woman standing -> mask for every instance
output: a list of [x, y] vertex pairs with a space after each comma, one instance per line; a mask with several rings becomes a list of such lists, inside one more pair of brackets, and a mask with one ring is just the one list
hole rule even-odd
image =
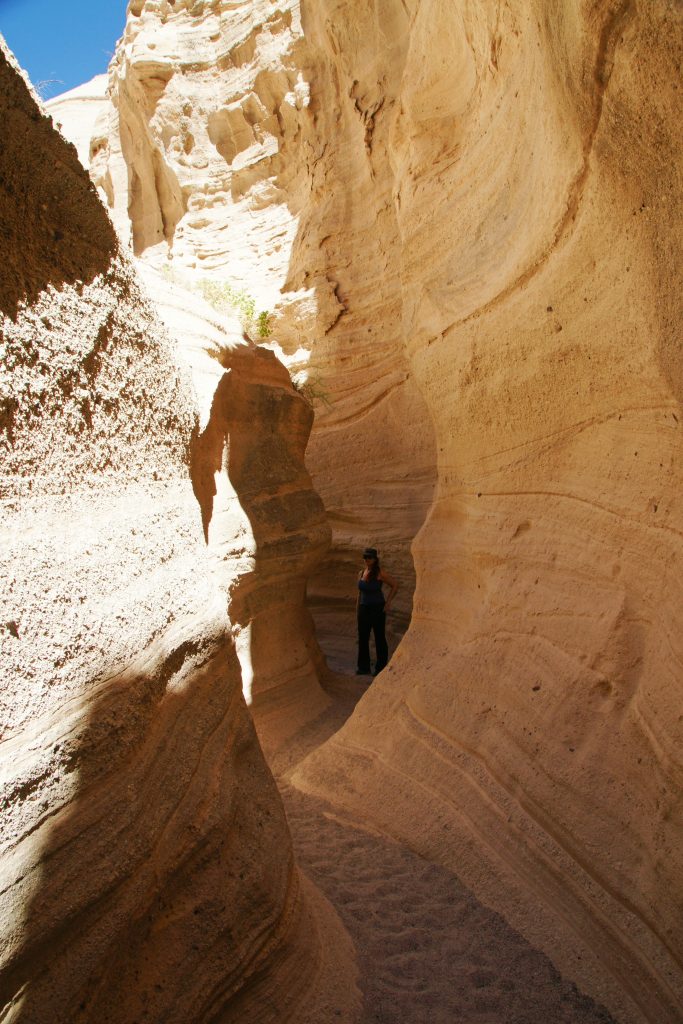
[[[388, 659], [388, 649], [385, 634], [386, 611], [390, 610], [392, 600], [397, 590], [397, 583], [387, 572], [381, 569], [377, 550], [373, 548], [366, 548], [362, 556], [365, 563], [365, 569], [359, 574], [357, 604], [358, 640], [358, 660], [356, 674], [361, 675], [369, 674], [371, 670], [369, 646], [370, 632], [374, 633], [376, 661], [372, 675], [376, 675], [386, 666]], [[383, 592], [384, 583], [390, 588], [386, 602]]]

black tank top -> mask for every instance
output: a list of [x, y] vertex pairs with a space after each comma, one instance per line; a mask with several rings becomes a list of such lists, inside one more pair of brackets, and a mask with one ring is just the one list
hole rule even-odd
[[385, 601], [382, 591], [382, 581], [378, 579], [363, 580], [361, 577], [358, 581], [358, 586], [360, 593], [360, 604], [363, 606], [371, 606], [380, 607], [384, 605]]

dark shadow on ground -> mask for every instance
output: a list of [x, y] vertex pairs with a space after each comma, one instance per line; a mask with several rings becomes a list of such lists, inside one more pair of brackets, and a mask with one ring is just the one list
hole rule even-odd
[[454, 874], [384, 835], [373, 834], [336, 815], [334, 805], [301, 792], [287, 783], [289, 774], [304, 757], [334, 735], [341, 728], [368, 687], [362, 681], [336, 676], [326, 686], [333, 703], [316, 721], [308, 724], [270, 762], [284, 798], [297, 863], [332, 903], [351, 936], [357, 951], [364, 1002], [361, 1024], [532, 1024], [617, 1024], [605, 1009], [580, 992], [574, 983], [563, 979], [547, 957], [537, 950], [494, 911], [482, 904]]

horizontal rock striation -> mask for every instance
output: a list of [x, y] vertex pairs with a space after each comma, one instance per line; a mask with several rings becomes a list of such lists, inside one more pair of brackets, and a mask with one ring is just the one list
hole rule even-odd
[[[209, 514], [209, 495], [202, 492], [196, 467], [213, 457], [219, 463], [223, 445], [227, 453], [227, 475], [248, 518], [254, 538], [254, 565], [236, 579], [230, 590], [229, 613], [234, 630], [239, 629], [238, 650], [245, 655], [245, 670], [251, 674], [251, 701], [262, 731], [269, 706], [282, 711], [283, 704], [303, 706], [309, 719], [328, 702], [318, 684], [316, 664], [318, 659], [311, 620], [304, 603], [307, 577], [327, 552], [330, 533], [321, 500], [313, 490], [302, 460], [314, 416], [309, 404], [294, 390], [287, 372], [270, 350], [258, 349], [223, 351], [219, 359], [227, 371], [221, 381], [206, 432], [197, 438], [192, 479], [206, 519]], [[248, 639], [248, 656], [244, 646]]]
[[[226, 589], [237, 571], [206, 542], [189, 472], [192, 444], [202, 425], [201, 376], [172, 342], [148, 300], [73, 149], [53, 130], [5, 49], [0, 54], [0, 109], [7, 131], [0, 156], [2, 368], [0, 636], [2, 708], [0, 743], [1, 814], [0, 1017], [10, 1023], [181, 1021], [315, 1022], [353, 1016], [356, 1000], [350, 944], [333, 912], [295, 867], [283, 809], [243, 699], [241, 671], [226, 611]], [[304, 414], [296, 441], [278, 437], [282, 387], [267, 388], [277, 373], [268, 366], [259, 407], [274, 441], [263, 456], [274, 475], [280, 448], [288, 454], [288, 472], [305, 444], [307, 420]], [[297, 526], [291, 541], [305, 563], [304, 541]], [[225, 459], [221, 450], [215, 477], [220, 487]], [[277, 525], [285, 545], [287, 521]]]
[[350, 661], [355, 552], [374, 542], [403, 586], [396, 633], [406, 627], [411, 607], [411, 539], [418, 579], [410, 628], [389, 670], [373, 687], [343, 731], [297, 775], [297, 781], [457, 871], [624, 1020], [674, 1023], [683, 1003], [681, 903], [681, 586], [676, 569], [683, 527], [676, 499], [681, 485], [681, 296], [674, 272], [680, 245], [680, 10], [667, 0], [481, 3], [400, 0], [191, 5], [135, 2], [110, 80], [118, 121], [110, 137], [114, 209], [130, 211], [135, 248], [151, 261], [169, 255], [189, 273], [225, 275], [272, 310], [278, 344], [318, 402], [308, 464], [333, 530], [332, 546], [310, 590], [326, 649]]
[[[355, 273], [367, 254], [387, 253], [373, 282], [377, 336], [396, 335], [399, 360], [429, 411], [437, 451], [438, 487], [427, 520], [414, 545], [418, 582], [411, 626], [388, 672], [375, 684], [345, 728], [296, 776], [299, 786], [340, 802], [346, 813], [371, 822], [457, 871], [624, 1020], [679, 1021], [683, 996], [679, 907], [683, 886], [681, 854], [681, 586], [677, 572], [683, 525], [676, 498], [682, 483], [680, 301], [673, 256], [680, 244], [681, 137], [676, 69], [683, 43], [681, 16], [672, 4], [574, 3], [549, 12], [545, 4], [449, 4], [385, 3], [379, 12], [350, 2], [304, 5], [306, 40], [318, 59], [311, 100], [327, 150], [317, 175], [333, 184], [330, 206], [352, 211], [345, 221], [323, 219], [318, 203], [302, 212], [293, 264], [303, 267], [317, 246], [339, 267], [340, 293], [352, 312], [360, 298]], [[348, 419], [362, 421], [365, 397], [385, 391], [378, 368], [353, 357], [345, 333], [346, 314], [326, 337], [331, 356], [366, 383], [348, 396]], [[353, 487], [334, 475], [337, 433], [320, 431], [311, 458], [326, 444], [324, 499], [338, 489], [340, 511], [357, 506]], [[356, 473], [371, 496], [380, 464], [372, 441], [355, 447]], [[381, 218], [358, 186], [363, 178], [390, 201]], [[410, 492], [383, 484], [393, 501], [410, 503]], [[392, 434], [414, 444], [409, 420]], [[353, 228], [366, 212], [365, 236]]]
[[[100, 120], [92, 145], [91, 175], [109, 205], [116, 228], [146, 262], [164, 267], [175, 279], [202, 287], [230, 287], [269, 311], [275, 347], [317, 407], [316, 423], [306, 460], [332, 528], [332, 548], [312, 576], [308, 594], [322, 644], [336, 662], [345, 665], [353, 622], [349, 604], [360, 549], [376, 543], [401, 586], [390, 628], [396, 639], [406, 630], [415, 578], [409, 547], [430, 506], [435, 482], [435, 455], [429, 415], [403, 354], [400, 250], [384, 119], [374, 115], [382, 107], [379, 85], [376, 97], [355, 97], [351, 108], [336, 96], [311, 93], [311, 83], [327, 73], [319, 49], [307, 35], [307, 7], [294, 0], [281, 4], [264, 0], [197, 5], [149, 1], [131, 4], [127, 27], [109, 71], [110, 116]], [[327, 134], [330, 130], [348, 143], [348, 163], [341, 168]], [[358, 472], [357, 451], [373, 470]]]
[[268, 348], [257, 347], [236, 336], [239, 326], [236, 319], [220, 315], [196, 294], [175, 285], [143, 264], [140, 268], [150, 293], [193, 376], [202, 411], [190, 445], [190, 474], [218, 590], [223, 595], [242, 668], [244, 695], [257, 717], [262, 743], [269, 732], [278, 743], [301, 721], [312, 718], [329, 703], [318, 682], [321, 658], [304, 602], [306, 582], [328, 551], [330, 532], [322, 502], [314, 490], [303, 462], [314, 410], [294, 386], [286, 369]]

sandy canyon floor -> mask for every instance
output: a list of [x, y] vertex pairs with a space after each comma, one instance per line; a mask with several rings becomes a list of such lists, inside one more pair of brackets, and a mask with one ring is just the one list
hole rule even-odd
[[331, 706], [269, 759], [284, 801], [299, 865], [336, 908], [357, 948], [364, 1005], [360, 1024], [616, 1024], [608, 1012], [560, 976], [546, 956], [536, 950], [499, 915], [480, 903], [456, 876], [388, 838], [363, 831], [336, 816], [334, 807], [295, 790], [286, 780], [297, 764], [341, 727], [369, 683], [339, 674], [330, 688]]

